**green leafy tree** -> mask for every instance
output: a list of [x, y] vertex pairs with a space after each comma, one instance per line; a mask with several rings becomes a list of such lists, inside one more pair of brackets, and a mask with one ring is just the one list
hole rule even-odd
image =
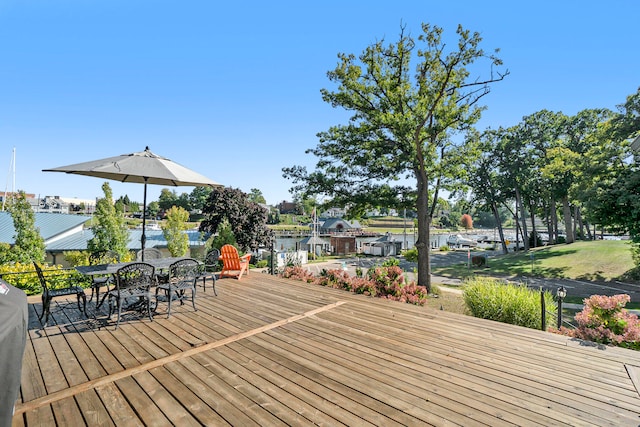
[[313, 216], [313, 215], [314, 209], [319, 216], [320, 212], [317, 211], [320, 209], [320, 205], [316, 199], [312, 197], [307, 197], [299, 201], [303, 209], [304, 214], [309, 216]]
[[158, 201], [159, 207], [162, 211], [167, 211], [173, 206], [178, 205], [178, 197], [175, 191], [173, 191], [167, 188], [162, 188]]
[[252, 202], [266, 204], [266, 200], [263, 195], [260, 189], [252, 188], [248, 196], [249, 200], [254, 201]]
[[173, 206], [167, 211], [166, 218], [166, 222], [162, 225], [163, 235], [167, 241], [168, 249], [172, 256], [177, 257], [185, 256], [189, 249], [189, 240], [187, 234], [184, 232], [187, 228], [187, 222], [189, 218], [189, 213], [182, 207]]
[[[309, 174], [305, 167], [297, 166], [283, 169], [284, 176], [291, 179], [295, 185], [291, 191], [312, 195], [326, 195], [337, 204], [362, 210], [364, 206], [402, 207], [401, 202], [413, 201], [418, 223], [418, 284], [431, 288], [430, 245], [430, 228], [440, 190], [452, 190], [466, 171], [462, 166], [466, 153], [464, 144], [455, 142], [454, 133], [466, 131], [479, 120], [483, 107], [479, 104], [481, 99], [490, 92], [490, 85], [504, 78], [508, 73], [495, 71], [502, 63], [496, 56], [487, 54], [480, 48], [481, 36], [458, 26], [458, 43], [443, 42], [441, 28], [424, 24], [417, 41], [401, 29], [397, 43], [385, 45], [384, 39], [370, 46], [356, 59], [355, 55], [340, 54], [338, 66], [327, 75], [337, 86], [336, 91], [322, 90], [323, 99], [332, 105], [353, 112], [348, 124], [334, 126], [318, 135], [320, 141], [317, 147], [307, 151], [319, 157], [315, 172]], [[471, 74], [481, 68], [474, 64], [481, 59], [488, 60], [487, 77]], [[398, 184], [407, 181], [415, 186]], [[412, 70], [412, 57], [416, 62]]]
[[219, 225], [217, 233], [212, 240], [211, 247], [219, 249], [224, 245], [229, 244], [237, 247], [238, 245], [230, 225], [228, 221], [225, 220]]
[[195, 187], [189, 195], [189, 202], [192, 210], [201, 211], [203, 210], [207, 200], [213, 188], [206, 186], [201, 187]]
[[44, 240], [39, 233], [39, 229], [35, 227], [35, 215], [30, 205], [27, 201], [24, 191], [20, 191], [9, 200], [8, 209], [12, 217], [15, 231], [14, 240], [14, 244], [10, 250], [3, 253], [5, 262], [12, 262], [29, 263], [33, 261], [43, 262], [45, 258], [45, 247]]
[[157, 218], [157, 217], [160, 212], [160, 206], [158, 201], [151, 201], [147, 206], [147, 215], [152, 218]]
[[472, 134], [469, 142], [474, 144], [479, 151], [478, 155], [468, 159], [470, 162], [468, 166], [467, 184], [472, 190], [472, 201], [482, 209], [486, 209], [491, 212], [494, 224], [498, 229], [503, 253], [508, 253], [502, 224], [506, 218], [506, 204], [512, 188], [504, 185], [499, 162], [501, 156], [498, 150], [498, 144], [505, 130], [501, 128], [497, 130], [488, 129], [481, 134]]
[[271, 231], [266, 225], [268, 214], [267, 210], [249, 199], [247, 195], [238, 189], [226, 188], [214, 188], [211, 193], [203, 212], [204, 218], [200, 225], [200, 230], [212, 234], [218, 232], [221, 224], [227, 222], [240, 248], [245, 251], [268, 245], [271, 241]]
[[178, 197], [175, 206], [180, 207], [188, 211], [192, 210], [191, 209], [190, 198], [188, 193], [182, 192]]
[[111, 250], [117, 252], [123, 259], [128, 252], [127, 247], [129, 236], [124, 217], [123, 211], [117, 207], [123, 204], [114, 204], [112, 191], [107, 181], [101, 186], [105, 197], [98, 199], [94, 216], [94, 223], [92, 228], [94, 237], [88, 241], [87, 245], [89, 252], [98, 252]]
[[126, 205], [126, 210], [131, 213], [136, 213], [140, 211], [140, 204], [137, 202], [131, 201], [127, 204]]

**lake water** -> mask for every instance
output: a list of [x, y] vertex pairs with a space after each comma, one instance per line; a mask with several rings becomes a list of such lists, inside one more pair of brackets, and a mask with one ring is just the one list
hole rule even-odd
[[[284, 238], [280, 237], [276, 239], [276, 249], [279, 251], [289, 251], [299, 249], [301, 238]], [[390, 235], [396, 242], [402, 242], [402, 249], [410, 249], [414, 247], [415, 243], [415, 237], [412, 232], [405, 235], [402, 233], [395, 233]], [[431, 247], [436, 248], [446, 245], [449, 234], [433, 234], [431, 237]], [[361, 248], [362, 244], [377, 240], [381, 237], [364, 237], [355, 239], [359, 249]], [[330, 238], [321, 237], [320, 240], [328, 246], [330, 242]]]

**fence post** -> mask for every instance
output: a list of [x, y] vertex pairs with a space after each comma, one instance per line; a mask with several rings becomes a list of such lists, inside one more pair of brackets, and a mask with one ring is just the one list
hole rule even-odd
[[546, 329], [546, 310], [544, 294], [544, 290], [542, 286], [540, 286], [541, 309], [541, 328], [544, 332]]
[[271, 247], [270, 266], [270, 271], [271, 275], [275, 275], [274, 265], [275, 251], [275, 239], [272, 243]]

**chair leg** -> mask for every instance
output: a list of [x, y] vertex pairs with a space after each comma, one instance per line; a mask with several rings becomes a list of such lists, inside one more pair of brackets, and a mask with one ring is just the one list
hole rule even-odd
[[42, 311], [40, 315], [39, 314], [38, 319], [41, 323], [43, 316], [44, 318], [46, 303], [46, 299], [44, 293], [41, 298], [42, 300]]
[[172, 297], [172, 293], [170, 288], [166, 290], [165, 291], [168, 303], [167, 316], [168, 319], [170, 316], [171, 307]]
[[[87, 298], [86, 300], [86, 295], [84, 292], [80, 293], [79, 293], [77, 297], [79, 310], [85, 314], [85, 317], [89, 318], [88, 317], [86, 306]], [[80, 305], [80, 298], [82, 298], [83, 302], [83, 307], [81, 310]]]
[[195, 282], [194, 285], [192, 289], [192, 304], [195, 312], [196, 310], [197, 312], [196, 304], [195, 306], [196, 289]]
[[118, 328], [121, 316], [122, 304], [122, 302], [120, 298], [118, 298], [118, 303], [117, 301], [118, 308], [118, 312], [116, 324], [115, 329], [117, 330]]
[[151, 298], [149, 294], [146, 298], [147, 300], [147, 306], [148, 316], [151, 322], [153, 321], [151, 309]]
[[[47, 327], [48, 319], [50, 311], [50, 303], [52, 298], [43, 296], [42, 301], [43, 299], [43, 310], [39, 318], [39, 320], [43, 325], [43, 327]], [[42, 323], [42, 319], [44, 316], [44, 323]]]
[[217, 296], [216, 285], [216, 281], [215, 274], [212, 275], [212, 279], [213, 281], [212, 286], [214, 293], [215, 296]]

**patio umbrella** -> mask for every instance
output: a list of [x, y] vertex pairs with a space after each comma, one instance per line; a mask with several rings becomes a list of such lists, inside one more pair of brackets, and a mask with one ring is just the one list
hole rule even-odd
[[144, 258], [146, 215], [147, 184], [152, 184], [170, 186], [200, 186], [221, 187], [222, 185], [179, 164], [153, 153], [146, 147], [144, 151], [91, 161], [43, 170], [45, 172], [62, 172], [72, 174], [84, 175], [124, 182], [144, 183], [143, 218], [143, 225], [141, 243], [142, 253]]

